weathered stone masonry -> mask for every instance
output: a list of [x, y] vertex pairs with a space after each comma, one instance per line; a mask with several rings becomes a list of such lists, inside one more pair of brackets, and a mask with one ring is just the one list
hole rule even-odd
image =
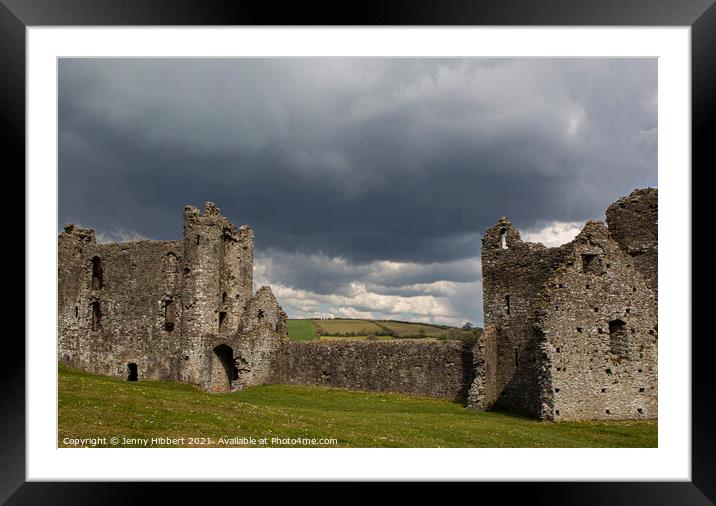
[[287, 339], [285, 328], [285, 315], [267, 286], [253, 294], [253, 232], [246, 226], [238, 228], [222, 215], [213, 203], [207, 203], [203, 213], [191, 206], [184, 208], [184, 241], [143, 241], [115, 244], [96, 244], [94, 231], [67, 225], [59, 238], [59, 305], [58, 309], [59, 359], [65, 363], [93, 372], [121, 377], [185, 381], [213, 391], [225, 391], [255, 382], [265, 364], [262, 346], [254, 346], [241, 356], [244, 375], [241, 380], [236, 373], [235, 352], [262, 335], [269, 334], [262, 342], [269, 343]]
[[482, 249], [485, 331], [475, 350], [476, 373], [467, 406], [478, 409], [503, 408], [550, 420], [651, 418], [657, 416], [657, 345], [658, 341], [656, 284], [657, 274], [657, 189], [636, 190], [612, 205], [607, 212], [609, 228], [599, 221], [589, 221], [574, 241], [556, 248], [522, 242], [518, 232], [506, 218], [502, 218], [484, 235]]
[[482, 238], [482, 259], [485, 329], [473, 347], [458, 341], [426, 342], [411, 340], [352, 342], [289, 342], [285, 314], [268, 286], [253, 292], [253, 232], [248, 226], [236, 227], [210, 202], [202, 212], [188, 205], [184, 210], [184, 238], [180, 241], [144, 241], [116, 244], [96, 244], [94, 231], [68, 225], [59, 237], [58, 355], [61, 362], [93, 372], [132, 379], [181, 380], [214, 392], [225, 392], [255, 385], [274, 383], [310, 384], [362, 390], [389, 391], [459, 400], [475, 410], [506, 409], [549, 420], [646, 418], [657, 416], [657, 189], [644, 189], [616, 201], [606, 212], [608, 225], [591, 220], [573, 241], [554, 249], [523, 241], [508, 219], [502, 217]]
[[279, 375], [276, 379], [282, 383], [309, 384], [362, 390], [387, 391], [465, 401], [468, 387], [472, 381], [472, 353], [470, 347], [457, 340], [437, 342], [422, 342], [408, 339], [383, 341], [311, 342], [292, 342], [281, 350]]

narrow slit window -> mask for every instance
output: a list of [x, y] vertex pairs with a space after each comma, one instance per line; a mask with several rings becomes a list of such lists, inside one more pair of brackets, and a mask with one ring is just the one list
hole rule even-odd
[[92, 258], [92, 273], [91, 290], [98, 290], [102, 288], [103, 284], [103, 270], [102, 261], [100, 257], [96, 256]]
[[506, 295], [505, 297], [505, 301], [506, 313], [508, 316], [511, 315], [511, 308], [510, 301], [511, 297], [510, 295]]
[[227, 313], [223, 311], [219, 313], [219, 331], [223, 333], [225, 325], [226, 317]]
[[101, 309], [99, 301], [95, 301], [91, 303], [92, 321], [92, 330], [95, 331], [99, 330], [101, 326]]
[[168, 299], [165, 303], [165, 322], [164, 327], [167, 332], [171, 332], [174, 330], [176, 317], [176, 308], [175, 303], [173, 299]]
[[506, 239], [507, 233], [506, 229], [502, 229], [500, 234], [501, 246], [502, 249], [507, 249], [507, 243]]

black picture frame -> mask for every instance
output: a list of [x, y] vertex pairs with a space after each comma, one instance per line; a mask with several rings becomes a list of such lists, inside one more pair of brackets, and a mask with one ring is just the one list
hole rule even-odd
[[[716, 168], [713, 144], [716, 91], [716, 5], [713, 0], [544, 0], [538, 1], [518, 0], [364, 1], [352, 8], [341, 2], [329, 4], [287, 2], [279, 8], [270, 2], [171, 0], [0, 0], [0, 124], [5, 160], [13, 160], [14, 167], [25, 167], [25, 29], [30, 26], [187, 25], [465, 25], [638, 26], [691, 26], [692, 116], [692, 167]], [[711, 358], [708, 349], [712, 331], [692, 338], [692, 482], [490, 483], [472, 483], [465, 487], [479, 501], [491, 488], [505, 500], [516, 494], [527, 494], [532, 504], [713, 504], [716, 499], [716, 461], [714, 454], [716, 435], [716, 399], [712, 391]], [[201, 484], [181, 483], [81, 483], [25, 482], [25, 345], [7, 331], [3, 351], [14, 359], [5, 361], [0, 390], [2, 405], [0, 412], [0, 500], [12, 504], [93, 504], [140, 503], [149, 498], [146, 488], [162, 487], [163, 503], [182, 497]], [[369, 488], [353, 486], [353, 492], [341, 495], [351, 501], [372, 493]], [[211, 485], [214, 494], [229, 491], [233, 484]], [[241, 484], [243, 495], [256, 486]], [[411, 493], [422, 494], [422, 486], [414, 486]], [[26, 272], [33, 267], [25, 262]]]

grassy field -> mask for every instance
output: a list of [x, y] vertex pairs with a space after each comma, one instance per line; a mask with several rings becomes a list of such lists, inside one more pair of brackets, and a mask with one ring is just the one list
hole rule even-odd
[[377, 321], [376, 323], [394, 332], [397, 337], [408, 335], [424, 335], [427, 337], [431, 337], [445, 334], [444, 329], [426, 324], [389, 321]]
[[376, 335], [380, 339], [409, 337], [414, 338], [435, 338], [440, 337], [445, 338], [449, 332], [446, 328], [420, 323], [403, 322], [380, 320], [350, 319], [314, 319], [312, 320], [288, 320], [288, 333], [290, 338], [294, 340], [311, 340], [315, 339], [330, 340], [364, 340], [370, 334]]
[[311, 320], [315, 327], [325, 335], [338, 335], [352, 333], [359, 335], [366, 335], [372, 333], [380, 333], [382, 329], [371, 320], [330, 319], [326, 320]]
[[289, 337], [293, 340], [299, 341], [316, 339], [317, 336], [315, 327], [311, 321], [307, 320], [287, 320], [287, 329]]
[[[360, 341], [369, 339], [367, 335], [363, 335], [359, 336], [320, 336], [320, 341], [354, 341], [358, 340]], [[394, 339], [390, 336], [384, 336], [375, 336], [375, 340], [389, 340]]]
[[[183, 443], [166, 445], [150, 443], [146, 446], [173, 446], [191, 447], [189, 438], [199, 438], [199, 446], [312, 446], [279, 441], [271, 443], [271, 438], [298, 438], [335, 439], [336, 443], [318, 444], [314, 446], [367, 447], [657, 447], [657, 421], [547, 423], [501, 413], [468, 411], [462, 405], [449, 401], [392, 394], [289, 385], [276, 385], [256, 387], [229, 394], [209, 394], [189, 385], [173, 382], [146, 381], [132, 382], [85, 373], [59, 366], [59, 447], [72, 446], [66, 438], [107, 438], [97, 446], [144, 446], [138, 439], [157, 437], [185, 438]], [[256, 438], [254, 442], [239, 439], [232, 441], [227, 438]], [[116, 445], [110, 443], [112, 437], [119, 438]], [[261, 438], [267, 438], [267, 444], [261, 444]]]

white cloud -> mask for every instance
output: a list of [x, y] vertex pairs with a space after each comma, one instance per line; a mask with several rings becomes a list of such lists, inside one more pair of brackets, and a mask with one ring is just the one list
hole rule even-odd
[[148, 238], [140, 233], [133, 230], [128, 230], [121, 228], [114, 228], [108, 231], [98, 230], [96, 232], [96, 239], [97, 243], [113, 243], [117, 242], [121, 243], [126, 242], [133, 242], [143, 240], [147, 240]]
[[[271, 252], [273, 254], [257, 255], [254, 272], [256, 286], [269, 285], [290, 318], [327, 318], [336, 317], [402, 320], [460, 326], [467, 321], [481, 323], [481, 282], [474, 279], [475, 270], [479, 271], [479, 260], [473, 258], [463, 262], [466, 273], [464, 281], [439, 279], [446, 274], [455, 277], [461, 262], [448, 262], [444, 264], [424, 264], [379, 260], [363, 265], [354, 265], [344, 259], [322, 255], [302, 255]], [[291, 269], [309, 273], [320, 272], [333, 289], [324, 293], [317, 291], [322, 285], [311, 288], [312, 276], [291, 277]]]
[[572, 241], [579, 233], [584, 225], [584, 223], [574, 222], [562, 222], [556, 221], [545, 224], [540, 227], [520, 234], [523, 240], [529, 242], [537, 242], [549, 247], [555, 247]]

